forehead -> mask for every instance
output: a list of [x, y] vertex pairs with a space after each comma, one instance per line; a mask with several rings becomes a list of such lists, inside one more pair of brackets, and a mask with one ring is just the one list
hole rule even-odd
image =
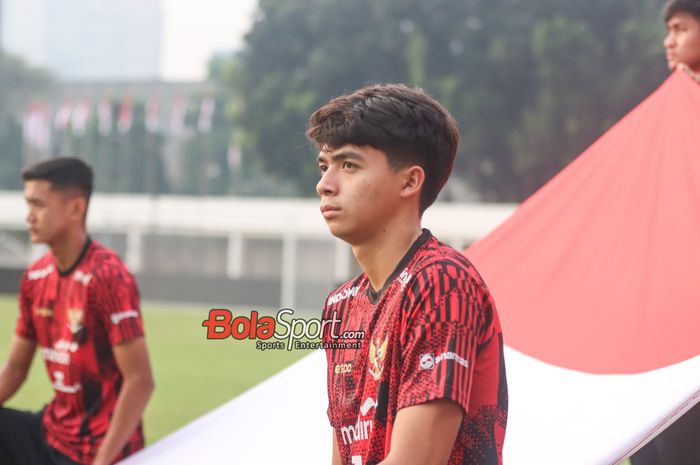
[[672, 15], [666, 23], [669, 28], [678, 25], [692, 25], [694, 24], [700, 26], [700, 19], [696, 17], [692, 14], [688, 12], [683, 11], [679, 11]]
[[319, 159], [326, 160], [351, 158], [358, 159], [371, 159], [384, 154], [379, 150], [371, 146], [365, 145], [360, 146], [360, 145], [347, 144], [336, 148], [326, 145], [322, 146], [319, 153]]
[[36, 199], [43, 199], [56, 198], [65, 199], [66, 197], [65, 193], [61, 190], [54, 189], [51, 183], [46, 180], [29, 180], [24, 182], [24, 195], [27, 200]]

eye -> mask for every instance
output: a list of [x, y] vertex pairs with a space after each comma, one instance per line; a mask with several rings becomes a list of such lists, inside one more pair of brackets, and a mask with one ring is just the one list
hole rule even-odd
[[326, 172], [328, 168], [327, 167], [325, 164], [319, 164], [318, 167], [318, 171], [321, 175]]
[[342, 165], [342, 168], [345, 169], [352, 169], [356, 167], [357, 166], [353, 163], [348, 161], [344, 161]]

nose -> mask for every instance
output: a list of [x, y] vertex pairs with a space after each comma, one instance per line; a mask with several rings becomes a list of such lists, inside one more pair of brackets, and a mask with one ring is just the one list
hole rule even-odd
[[667, 49], [674, 47], [675, 41], [671, 32], [669, 32], [666, 36], [663, 42], [664, 47]]
[[27, 224], [31, 226], [33, 224], [36, 222], [36, 213], [33, 207], [29, 206], [26, 216], [26, 220]]
[[337, 182], [335, 178], [335, 174], [333, 172], [333, 168], [329, 167], [322, 175], [319, 181], [316, 186], [316, 191], [320, 197], [328, 196], [329, 195], [333, 195], [337, 193]]

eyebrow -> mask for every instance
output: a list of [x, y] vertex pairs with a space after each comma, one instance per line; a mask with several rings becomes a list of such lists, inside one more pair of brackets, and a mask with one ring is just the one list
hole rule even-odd
[[[334, 154], [330, 157], [331, 161], [335, 162], [348, 159], [359, 160], [364, 160], [364, 156], [355, 151], [349, 150], [345, 150]], [[318, 155], [318, 162], [325, 162], [327, 158], [323, 155]]]

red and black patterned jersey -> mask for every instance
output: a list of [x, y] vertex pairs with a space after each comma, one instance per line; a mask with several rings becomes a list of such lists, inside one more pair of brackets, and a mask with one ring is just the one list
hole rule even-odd
[[[486, 286], [477, 271], [464, 255], [434, 238], [428, 230], [424, 230], [399, 264], [380, 292], [374, 292], [365, 273], [346, 283], [329, 295], [324, 308], [324, 320], [340, 320], [336, 328], [328, 324], [323, 337], [326, 345], [329, 404], [328, 415], [335, 432], [343, 465], [372, 465], [382, 461], [390, 451], [392, 430], [397, 413], [401, 409], [437, 399], [448, 399], [460, 405], [465, 413], [449, 461], [449, 465], [498, 465], [502, 463], [502, 449], [506, 427], [508, 398], [501, 328], [494, 303]], [[342, 336], [357, 331], [365, 332], [359, 348], [353, 348]]]
[[[91, 464], [107, 432], [123, 379], [113, 355], [113, 347], [144, 335], [139, 305], [139, 296], [135, 281], [117, 255], [94, 241], [88, 241], [75, 265], [63, 274], [58, 272], [53, 255], [49, 252], [31, 266], [23, 275], [19, 299], [20, 313], [16, 329], [16, 335], [35, 341], [41, 351], [55, 395], [43, 411], [43, 423], [48, 444], [78, 463]], [[120, 459], [142, 448], [144, 443], [142, 429], [140, 424], [116, 459]]]

